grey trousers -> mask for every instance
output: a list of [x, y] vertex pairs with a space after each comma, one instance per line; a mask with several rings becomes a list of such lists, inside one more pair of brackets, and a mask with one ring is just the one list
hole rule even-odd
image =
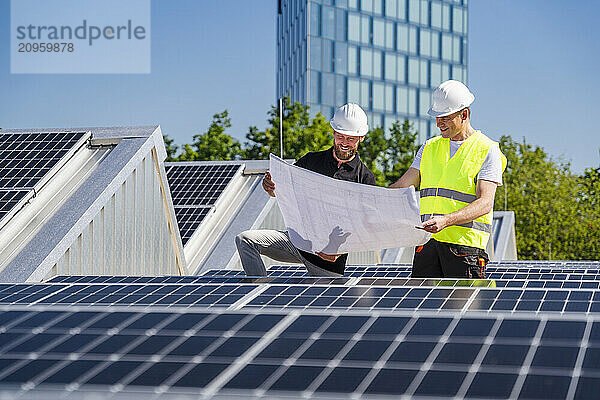
[[311, 276], [331, 276], [335, 277], [340, 275], [330, 271], [321, 268], [307, 261], [292, 244], [286, 231], [270, 230], [247, 230], [236, 236], [235, 241], [242, 266], [247, 276], [266, 276], [266, 268], [261, 258], [261, 254], [275, 260], [290, 263], [303, 263]]

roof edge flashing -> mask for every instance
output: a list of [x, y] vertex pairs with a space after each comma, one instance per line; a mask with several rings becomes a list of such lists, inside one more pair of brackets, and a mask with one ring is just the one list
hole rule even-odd
[[[122, 139], [143, 138], [154, 137], [154, 133], [157, 131], [161, 132], [159, 124], [154, 126], [142, 126], [120, 127], [105, 127], [87, 128], [91, 133], [91, 137], [90, 144], [93, 146], [104, 146], [117, 145]], [[164, 140], [162, 146], [164, 151]], [[162, 142], [162, 133], [160, 138]], [[155, 142], [159, 142], [156, 139]]]
[[[263, 174], [269, 170], [269, 160], [228, 160], [224, 161], [190, 161], [168, 162], [165, 163], [166, 166], [184, 166], [188, 165], [192, 166], [203, 165], [240, 165], [240, 164], [244, 166], [243, 173], [245, 175], [250, 175]], [[295, 160], [291, 159], [284, 160], [289, 163], [295, 162]]]

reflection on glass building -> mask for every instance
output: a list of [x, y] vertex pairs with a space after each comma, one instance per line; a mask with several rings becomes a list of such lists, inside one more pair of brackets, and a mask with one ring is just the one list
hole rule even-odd
[[467, 0], [279, 0], [277, 30], [277, 97], [289, 95], [292, 100], [310, 105], [312, 115], [320, 111], [326, 118], [331, 118], [336, 107], [351, 101], [358, 104], [368, 113], [370, 127], [382, 126], [387, 130], [395, 120], [409, 119], [420, 133], [420, 141], [437, 134], [435, 123], [427, 114], [433, 89], [444, 80], [455, 79], [467, 83]]

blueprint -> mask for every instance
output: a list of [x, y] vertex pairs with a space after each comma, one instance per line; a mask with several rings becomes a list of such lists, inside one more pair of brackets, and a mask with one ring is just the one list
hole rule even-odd
[[432, 235], [416, 227], [421, 225], [418, 201], [414, 187], [399, 189], [390, 189], [334, 179], [287, 163], [272, 154], [270, 154], [270, 172], [275, 185], [276, 198], [291, 240], [296, 247], [307, 252], [333, 254], [413, 246], [425, 244]]

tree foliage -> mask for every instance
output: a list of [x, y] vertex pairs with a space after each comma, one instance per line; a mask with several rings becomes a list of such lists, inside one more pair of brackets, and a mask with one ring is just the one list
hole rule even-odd
[[587, 168], [579, 179], [579, 191], [578, 196], [581, 213], [580, 217], [583, 223], [583, 227], [586, 234], [586, 240], [581, 245], [581, 259], [592, 259], [596, 260], [600, 259], [600, 168]]
[[390, 129], [389, 137], [386, 152], [387, 159], [385, 165], [384, 171], [386, 182], [390, 184], [396, 182], [408, 169], [411, 165], [415, 155], [421, 145], [417, 141], [418, 133], [407, 119], [403, 122], [395, 121]]
[[359, 148], [359, 153], [362, 160], [374, 172], [376, 179], [376, 183], [381, 186], [388, 186], [397, 181], [410, 166], [413, 160], [415, 154], [419, 146], [417, 139], [418, 134], [408, 120], [403, 121], [405, 122], [395, 121], [391, 127], [387, 136], [382, 128], [374, 128], [367, 134], [364, 141]]
[[598, 259], [598, 253], [593, 250], [600, 238], [598, 234], [598, 175], [596, 170], [588, 170], [584, 176], [579, 177], [572, 173], [568, 163], [554, 161], [539, 147], [523, 142], [517, 143], [509, 136], [502, 136], [500, 143], [501, 149], [507, 158], [507, 167], [503, 176], [505, 186], [498, 188], [495, 201], [495, 210], [509, 209], [515, 212], [515, 225], [517, 240], [517, 251], [520, 259], [554, 259], [569, 260]]
[[[297, 102], [292, 103], [287, 96], [283, 101], [283, 130], [284, 134], [283, 145], [283, 157], [289, 159], [297, 159], [310, 151], [318, 151], [326, 149], [332, 145], [331, 128], [320, 112], [311, 120], [309, 113], [309, 108]], [[278, 105], [273, 105], [268, 112], [268, 121], [269, 125], [263, 132], [254, 127], [250, 127], [246, 137], [245, 149], [243, 154], [245, 159], [269, 159], [269, 152], [280, 156], [280, 136], [279, 129], [280, 125], [279, 110]]]
[[224, 110], [222, 113], [218, 113], [213, 116], [213, 120], [208, 129], [205, 133], [193, 135], [193, 143], [183, 145], [183, 152], [177, 158], [178, 161], [217, 160], [230, 160], [239, 159], [242, 154], [241, 146], [239, 142], [224, 131], [231, 126], [231, 120], [228, 115], [228, 111]]
[[382, 186], [387, 184], [384, 172], [386, 164], [386, 152], [388, 144], [388, 140], [385, 138], [385, 134], [383, 128], [374, 128], [369, 131], [365, 137], [364, 141], [359, 145], [358, 152], [361, 159], [365, 164], [375, 175], [377, 185]]
[[177, 155], [176, 157], [177, 150], [179, 146], [176, 145], [174, 139], [172, 139], [167, 135], [163, 135], [163, 138], [167, 155], [166, 161], [177, 161]]

